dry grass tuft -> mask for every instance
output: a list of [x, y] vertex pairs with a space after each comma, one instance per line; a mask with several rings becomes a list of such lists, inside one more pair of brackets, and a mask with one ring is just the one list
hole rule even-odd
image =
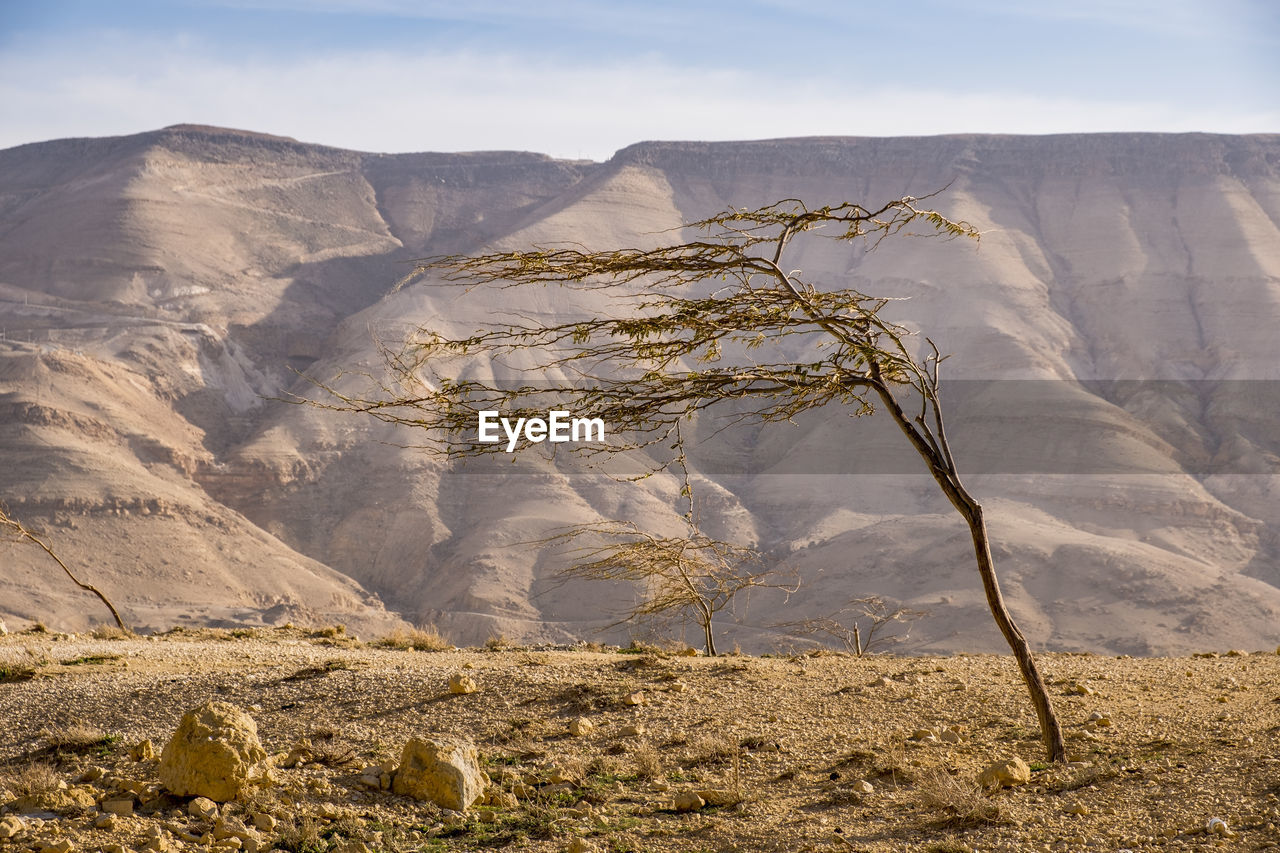
[[72, 724], [44, 730], [42, 735], [49, 747], [55, 750], [63, 750], [72, 751], [85, 750], [111, 743], [116, 738], [98, 727], [80, 724]]
[[953, 776], [942, 770], [933, 770], [921, 775], [917, 788], [921, 805], [926, 809], [940, 814], [939, 824], [969, 827], [1012, 822], [1007, 809], [1001, 801], [988, 797], [974, 781], [964, 778]]
[[445, 651], [453, 649], [453, 644], [443, 637], [434, 625], [428, 625], [420, 628], [407, 629], [397, 628], [375, 642], [377, 646], [404, 650], [411, 649], [418, 651]]
[[1089, 767], [1060, 772], [1056, 771], [1049, 773], [1043, 783], [1047, 793], [1062, 793], [1096, 785], [1117, 777], [1120, 772], [1110, 765], [1094, 765]]
[[630, 752], [633, 770], [639, 778], [646, 780], [652, 780], [660, 778], [664, 772], [662, 756], [658, 749], [650, 743], [645, 742], [633, 748]]
[[0, 650], [0, 684], [30, 680], [35, 677], [38, 668], [50, 662], [45, 655], [25, 646], [20, 648], [12, 647]]
[[938, 841], [932, 842], [924, 848], [925, 853], [974, 853], [974, 849], [968, 844], [953, 837], [949, 837]]
[[689, 767], [725, 765], [733, 761], [740, 755], [740, 745], [737, 739], [723, 734], [703, 736], [690, 745], [683, 758], [682, 764]]
[[114, 625], [98, 624], [89, 631], [89, 636], [95, 639], [102, 640], [124, 640], [132, 638], [133, 634]]
[[61, 778], [53, 766], [43, 762], [37, 762], [7, 773], [0, 787], [8, 788], [17, 798], [38, 798], [58, 789]]
[[295, 822], [291, 822], [281, 830], [275, 842], [275, 846], [290, 853], [324, 853], [329, 847], [328, 841], [321, 835], [320, 825], [313, 817], [305, 816]]

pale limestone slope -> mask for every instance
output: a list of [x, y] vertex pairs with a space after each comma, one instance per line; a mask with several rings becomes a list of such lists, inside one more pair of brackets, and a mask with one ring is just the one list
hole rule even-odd
[[[872, 254], [825, 240], [798, 244], [788, 264], [813, 281], [849, 282], [871, 293], [903, 297], [893, 315], [952, 353], [950, 429], [972, 488], [988, 504], [1007, 593], [1035, 643], [1137, 652], [1275, 644], [1280, 603], [1277, 528], [1280, 397], [1266, 384], [1224, 380], [1274, 380], [1280, 268], [1280, 141], [1273, 137], [1131, 135], [778, 140], [755, 143], [640, 143], [599, 167], [515, 154], [371, 156], [204, 128], [161, 132], [123, 180], [105, 159], [88, 166], [58, 148], [73, 183], [89, 172], [130, 210], [109, 237], [126, 243], [118, 267], [162, 266], [141, 292], [123, 272], [56, 281], [26, 248], [35, 232], [0, 156], [6, 217], [0, 236], [0, 267], [9, 285], [94, 302], [106, 295], [180, 322], [204, 321], [209, 333], [165, 330], [166, 335], [203, 340], [197, 370], [174, 371], [166, 361], [182, 348], [152, 332], [146, 346], [105, 345], [74, 323], [77, 346], [92, 339], [98, 358], [125, 360], [172, 396], [180, 422], [202, 428], [202, 461], [181, 487], [219, 499], [288, 547], [342, 572], [411, 621], [435, 621], [461, 641], [507, 636], [578, 637], [632, 593], [553, 581], [561, 556], [529, 544], [567, 523], [621, 516], [664, 531], [678, 530], [675, 483], [665, 476], [623, 485], [566, 456], [481, 466], [433, 459], [406, 445], [419, 438], [358, 418], [264, 402], [255, 395], [278, 393], [290, 364], [348, 391], [364, 390], [382, 368], [375, 340], [393, 341], [418, 324], [466, 332], [502, 313], [559, 318], [617, 308], [598, 293], [538, 288], [476, 297], [428, 280], [384, 297], [411, 258], [436, 252], [577, 242], [591, 246], [655, 244], [666, 230], [719, 209], [797, 196], [815, 204], [852, 198], [870, 202], [948, 187], [935, 204], [983, 230], [981, 244], [894, 240]], [[740, 614], [744, 642], [771, 643], [770, 624], [830, 608], [852, 594], [882, 593], [933, 611], [913, 634], [925, 648], [999, 648], [1000, 638], [987, 626], [962, 524], [884, 423], [825, 412], [765, 430], [724, 431], [704, 417], [694, 458], [707, 529], [759, 545], [804, 573], [806, 584], [787, 606], [760, 598]], [[120, 452], [81, 437], [58, 440], [49, 482], [90, 482]], [[47, 257], [57, 256], [56, 212], [39, 223]], [[475, 375], [509, 376], [513, 365], [470, 364]], [[1109, 380], [1196, 380], [1181, 387]]]

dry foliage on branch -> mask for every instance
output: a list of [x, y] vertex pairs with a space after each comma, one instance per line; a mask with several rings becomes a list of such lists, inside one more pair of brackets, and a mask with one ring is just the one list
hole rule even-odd
[[620, 621], [652, 616], [679, 614], [693, 619], [702, 631], [707, 655], [717, 655], [713, 627], [715, 616], [734, 604], [739, 595], [754, 589], [774, 589], [789, 593], [795, 590], [794, 579], [783, 570], [766, 568], [758, 551], [713, 539], [691, 525], [687, 536], [665, 537], [646, 532], [633, 523], [613, 521], [579, 526], [547, 540], [548, 544], [580, 541], [585, 537], [605, 539], [605, 544], [577, 548], [574, 562], [561, 571], [562, 576], [596, 580], [631, 582], [641, 586], [641, 597]]
[[[840, 642], [845, 651], [860, 656], [873, 650], [902, 642], [908, 638], [912, 623], [928, 615], [927, 611], [910, 608], [900, 604], [891, 604], [878, 595], [851, 599], [844, 607], [827, 615], [779, 624], [778, 627], [799, 636], [823, 636]], [[889, 633], [894, 627], [901, 627], [897, 633]]]

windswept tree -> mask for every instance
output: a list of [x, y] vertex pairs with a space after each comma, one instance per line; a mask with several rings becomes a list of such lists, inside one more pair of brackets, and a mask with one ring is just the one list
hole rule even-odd
[[679, 422], [675, 423], [674, 465], [681, 477], [680, 497], [685, 501], [682, 535], [664, 536], [647, 531], [631, 521], [609, 521], [573, 526], [542, 541], [541, 545], [571, 545], [570, 562], [559, 573], [562, 577], [631, 583], [639, 588], [639, 596], [615, 625], [647, 617], [685, 617], [693, 620], [702, 632], [705, 652], [710, 656], [718, 655], [713, 626], [717, 616], [756, 590], [770, 589], [788, 595], [798, 589], [794, 572], [769, 566], [759, 550], [710, 537], [701, 528]]
[[[590, 316], [561, 323], [519, 317], [456, 338], [425, 327], [386, 354], [397, 380], [364, 399], [329, 390], [319, 405], [427, 430], [428, 443], [440, 451], [465, 457], [503, 451], [504, 446], [475, 441], [481, 411], [500, 411], [511, 417], [539, 417], [552, 405], [589, 418], [600, 418], [627, 441], [577, 447], [604, 454], [669, 441], [676, 424], [694, 413], [733, 402], [735, 416], [760, 422], [786, 421], [809, 410], [835, 406], [858, 416], [881, 410], [896, 424], [970, 531], [976, 564], [993, 618], [1014, 654], [1036, 710], [1049, 759], [1065, 761], [1064, 738], [1030, 648], [1005, 605], [997, 579], [983, 508], [961, 481], [944, 426], [939, 371], [943, 356], [929, 338], [920, 339], [881, 315], [890, 301], [849, 287], [818, 286], [783, 266], [786, 253], [798, 237], [810, 232], [842, 242], [865, 241], [871, 249], [886, 239], [903, 234], [978, 238], [973, 227], [904, 196], [874, 209], [848, 202], [814, 209], [793, 198], [755, 209], [730, 209], [690, 225], [700, 238], [655, 248], [594, 250], [559, 246], [429, 259], [418, 265], [415, 275], [467, 286], [504, 288], [546, 285], [588, 289], [607, 288], [614, 297], [610, 316]], [[455, 378], [459, 361], [477, 357], [503, 360], [515, 354], [530, 380], [509, 382]], [[811, 359], [797, 362], [792, 344], [802, 337]]]
[[842, 607], [826, 615], [780, 624], [776, 626], [798, 636], [822, 636], [840, 642], [846, 651], [860, 657], [878, 647], [900, 643], [908, 639], [913, 622], [928, 615], [927, 611], [914, 609], [898, 603], [892, 603], [879, 596], [873, 595], [851, 599]]
[[62, 569], [65, 574], [80, 588], [95, 595], [110, 612], [117, 626], [123, 631], [129, 631], [116, 608], [107, 597], [96, 587], [79, 579], [47, 543], [19, 521], [12, 517], [4, 505], [0, 503], [0, 537], [13, 542], [26, 542], [39, 548]]

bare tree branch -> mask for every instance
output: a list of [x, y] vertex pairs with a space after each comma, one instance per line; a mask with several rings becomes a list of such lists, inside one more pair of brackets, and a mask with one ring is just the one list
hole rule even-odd
[[129, 632], [118, 611], [105, 594], [93, 585], [81, 581], [57, 555], [48, 544], [12, 516], [4, 505], [0, 503], [0, 529], [12, 541], [27, 541], [39, 547], [53, 560], [78, 587], [95, 595], [108, 609], [117, 625], [121, 630]]

